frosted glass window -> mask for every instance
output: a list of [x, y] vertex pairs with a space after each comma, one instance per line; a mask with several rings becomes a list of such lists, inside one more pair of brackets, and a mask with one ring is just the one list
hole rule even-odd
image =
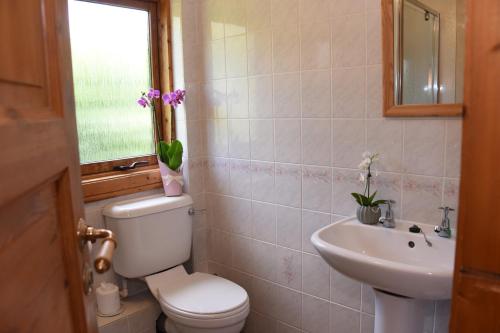
[[149, 13], [147, 11], [81, 1], [69, 0], [69, 15], [72, 55], [74, 87], [79, 144], [80, 160], [82, 164], [87, 163], [112, 160], [154, 154], [155, 150], [152, 114], [152, 110], [139, 107], [135, 102], [142, 91], [152, 86]]

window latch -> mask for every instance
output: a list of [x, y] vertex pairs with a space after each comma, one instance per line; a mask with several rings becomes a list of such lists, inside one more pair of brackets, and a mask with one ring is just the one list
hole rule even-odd
[[143, 166], [148, 165], [148, 161], [136, 161], [128, 165], [123, 165], [115, 166], [114, 165], [113, 170], [118, 171], [124, 171], [134, 169], [139, 166]]

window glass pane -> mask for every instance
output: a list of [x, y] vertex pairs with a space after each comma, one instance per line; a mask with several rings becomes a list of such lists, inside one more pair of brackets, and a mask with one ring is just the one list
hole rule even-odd
[[74, 84], [80, 157], [81, 163], [111, 160], [151, 154], [155, 152], [152, 117], [152, 110], [139, 107], [136, 103], [141, 91], [151, 86], [149, 26], [149, 15], [147, 11], [72, 0], [69, 3], [69, 13], [71, 40]]

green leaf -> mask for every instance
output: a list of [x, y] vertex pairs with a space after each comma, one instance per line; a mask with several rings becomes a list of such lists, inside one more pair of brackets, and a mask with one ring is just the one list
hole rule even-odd
[[376, 191], [369, 197], [368, 198], [368, 205], [372, 205], [371, 204], [377, 193], [377, 191]]
[[362, 205], [362, 202], [360, 198], [360, 194], [356, 193], [351, 193], [351, 194], [359, 205]]
[[182, 163], [183, 147], [181, 142], [177, 140], [175, 140], [171, 142], [167, 155], [168, 153], [168, 165], [170, 169], [175, 171], [179, 169]]
[[373, 202], [372, 201], [371, 206], [375, 207], [380, 205], [381, 204], [387, 203], [386, 202], [386, 200], [378, 200]]
[[351, 194], [355, 199], [358, 204], [362, 206], [369, 206], [369, 198], [361, 194], [357, 193], [351, 193]]
[[170, 150], [170, 145], [164, 141], [160, 141], [158, 144], [158, 147], [157, 152], [159, 157], [162, 162], [168, 165], [169, 159], [168, 154], [169, 148]]

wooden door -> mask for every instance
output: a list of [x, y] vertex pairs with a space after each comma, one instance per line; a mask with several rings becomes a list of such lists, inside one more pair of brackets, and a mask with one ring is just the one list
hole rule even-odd
[[93, 300], [85, 295], [82, 281], [84, 258], [89, 255], [77, 243], [75, 223], [83, 216], [71, 69], [67, 7], [67, 0], [0, 0], [0, 34], [1, 38], [0, 55], [0, 332], [96, 332]]
[[500, 0], [468, 0], [467, 9], [467, 23], [465, 93], [465, 110], [463, 134], [461, 188], [460, 195], [460, 205], [451, 322], [450, 328], [452, 332], [500, 333], [500, 141]]

